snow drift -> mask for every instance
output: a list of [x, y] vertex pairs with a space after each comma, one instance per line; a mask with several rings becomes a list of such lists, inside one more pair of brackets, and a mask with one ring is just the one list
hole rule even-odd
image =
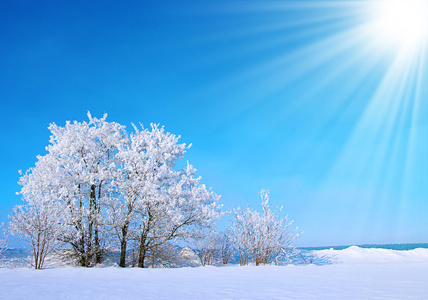
[[318, 257], [323, 257], [321, 256], [329, 257], [332, 262], [346, 264], [385, 264], [396, 263], [400, 264], [407, 263], [428, 263], [428, 249], [424, 248], [419, 248], [412, 250], [403, 251], [374, 248], [361, 248], [356, 246], [352, 246], [342, 250], [333, 250], [333, 249], [313, 251]]

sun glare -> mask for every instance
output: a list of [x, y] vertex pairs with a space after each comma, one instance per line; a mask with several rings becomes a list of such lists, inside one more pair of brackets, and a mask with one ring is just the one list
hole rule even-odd
[[386, 41], [394, 44], [400, 47], [413, 48], [418, 47], [426, 42], [428, 35], [428, 0], [382, 0], [376, 2], [373, 12], [373, 19], [374, 25], [372, 29], [377, 37], [382, 41]]

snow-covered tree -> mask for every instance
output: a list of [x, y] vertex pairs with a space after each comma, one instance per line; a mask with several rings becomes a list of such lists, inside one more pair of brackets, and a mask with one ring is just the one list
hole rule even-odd
[[89, 122], [67, 122], [64, 128], [52, 123], [49, 127], [51, 133], [50, 144], [46, 149], [48, 153], [43, 156], [39, 156], [35, 167], [31, 169], [21, 178], [20, 183], [22, 187], [21, 194], [32, 192], [55, 193], [52, 201], [56, 201], [66, 205], [65, 211], [68, 230], [62, 233], [59, 238], [70, 245], [75, 257], [81, 266], [89, 266], [94, 263], [101, 263], [102, 255], [103, 234], [106, 230], [103, 220], [105, 201], [110, 191], [109, 186], [115, 172], [116, 167], [115, 154], [119, 145], [124, 142], [126, 137], [123, 126], [113, 122], [106, 122], [106, 114], [100, 119], [94, 118], [88, 113]]
[[220, 235], [219, 246], [219, 253], [221, 258], [222, 264], [228, 264], [232, 256], [234, 251], [233, 246], [227, 233], [224, 233]]
[[35, 269], [42, 269], [46, 257], [55, 250], [58, 245], [58, 236], [63, 232], [64, 227], [62, 218], [64, 207], [57, 202], [52, 200], [47, 194], [33, 193], [27, 193], [22, 195], [25, 204], [14, 207], [13, 212], [9, 217], [11, 220], [9, 227], [11, 233], [17, 235], [30, 245], [32, 253], [32, 263]]
[[151, 129], [133, 127], [135, 132], [129, 135], [129, 140], [119, 148], [116, 157], [120, 166], [112, 183], [114, 193], [111, 194], [108, 206], [109, 223], [117, 238], [120, 245], [120, 266], [124, 267], [126, 263], [126, 253], [128, 240], [132, 238], [137, 239], [139, 250], [138, 266], [143, 268], [146, 255], [150, 251], [152, 263], [156, 258], [152, 256], [162, 252], [158, 249], [166, 249], [163, 245], [175, 239], [184, 237], [189, 227], [200, 225], [209, 226], [218, 216], [217, 197], [200, 183], [200, 178], [195, 178], [195, 169], [190, 165], [180, 170], [175, 170], [175, 163], [182, 158], [189, 147], [178, 143], [179, 137], [165, 131], [163, 127], [151, 123]]
[[178, 144], [179, 137], [165, 131], [163, 127], [152, 124], [150, 130], [133, 126], [134, 132], [129, 134], [121, 124], [106, 121], [107, 114], [100, 119], [95, 118], [88, 112], [89, 122], [67, 122], [63, 128], [52, 123], [49, 128], [52, 133], [46, 155], [39, 156], [35, 166], [27, 171], [20, 179], [22, 196], [33, 194], [45, 196], [52, 202], [63, 206], [62, 222], [66, 225], [64, 230], [56, 237], [70, 246], [72, 254], [81, 266], [89, 266], [101, 262], [105, 246], [114, 234], [121, 253], [120, 266], [126, 266], [126, 253], [129, 239], [136, 241], [139, 248], [139, 267], [144, 266], [145, 252], [175, 239], [186, 236], [191, 226], [209, 226], [219, 214], [218, 198], [203, 185], [195, 175], [195, 169], [190, 165], [180, 170], [175, 170], [175, 162], [182, 158], [188, 148], [185, 144]]
[[280, 219], [281, 208], [277, 211], [273, 210], [269, 205], [269, 190], [262, 190], [260, 193], [261, 196], [263, 212], [259, 213], [249, 207], [245, 210], [238, 208], [233, 211], [234, 217], [229, 227], [229, 238], [239, 253], [240, 265], [247, 265], [251, 259], [257, 265], [262, 264], [275, 263], [289, 259], [290, 255], [294, 250], [294, 241], [299, 236], [298, 229], [292, 229], [293, 221], [289, 221], [287, 217]]
[[144, 218], [149, 212], [153, 214], [154, 207], [159, 205], [160, 191], [166, 182], [166, 178], [174, 174], [173, 169], [177, 160], [182, 158], [187, 148], [185, 144], [178, 144], [178, 137], [170, 133], [165, 132], [164, 128], [151, 123], [151, 129], [139, 129], [133, 125], [135, 133], [130, 134], [129, 140], [120, 147], [116, 156], [120, 165], [112, 183], [116, 194], [110, 198], [109, 204], [110, 224], [116, 235], [120, 244], [121, 253], [119, 266], [125, 266], [127, 244], [129, 237], [136, 234], [136, 230], [141, 227], [145, 230], [155, 230], [151, 225], [149, 229]]
[[144, 267], [144, 261], [147, 251], [151, 248], [156, 247], [173, 240], [180, 239], [184, 239], [192, 237], [196, 228], [204, 228], [212, 226], [214, 221], [216, 221], [220, 215], [219, 206], [217, 205], [218, 197], [212, 192], [207, 190], [206, 186], [200, 183], [201, 177], [195, 177], [196, 170], [193, 166], [189, 165], [181, 170], [177, 171], [170, 169], [161, 180], [161, 185], [156, 189], [154, 194], [150, 197], [146, 201], [139, 212], [140, 216], [140, 253], [138, 267]]
[[[66, 242], [70, 243], [82, 266], [90, 266], [93, 262], [100, 263], [102, 258], [102, 236], [106, 230], [103, 218], [105, 203], [111, 191], [110, 184], [115, 174], [117, 166], [115, 156], [119, 145], [127, 141], [123, 126], [113, 122], [107, 122], [105, 114], [102, 119], [93, 118], [88, 112], [89, 122], [81, 122], [67, 123], [64, 128], [51, 123], [50, 129], [53, 134], [51, 138], [51, 144], [48, 148], [49, 155], [57, 161], [56, 167], [61, 169], [61, 173], [57, 175], [63, 180], [58, 187], [63, 189], [65, 193], [61, 193], [67, 203], [70, 219], [71, 231], [62, 237]], [[66, 183], [66, 189], [61, 185]]]
[[234, 247], [237, 251], [239, 255], [239, 259], [241, 267], [248, 264], [250, 259], [251, 253], [251, 248], [250, 239], [253, 234], [253, 228], [255, 224], [259, 220], [254, 220], [253, 215], [257, 212], [255, 212], [248, 207], [246, 211], [244, 211], [239, 207], [233, 210], [233, 218], [230, 222], [229, 227], [227, 232], [229, 239]]

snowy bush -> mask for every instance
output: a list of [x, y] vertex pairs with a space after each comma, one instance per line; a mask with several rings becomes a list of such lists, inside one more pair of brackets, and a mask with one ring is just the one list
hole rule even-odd
[[276, 211], [269, 206], [269, 190], [262, 190], [260, 194], [262, 202], [263, 213], [258, 212], [249, 207], [245, 210], [238, 208], [233, 210], [233, 219], [230, 224], [228, 232], [228, 236], [234, 247], [238, 251], [240, 265], [248, 265], [250, 261], [254, 262], [256, 265], [273, 263], [288, 262], [295, 253], [294, 241], [299, 236], [298, 229], [292, 229], [293, 221], [289, 221], [287, 217], [280, 219], [279, 215], [282, 210]]
[[203, 231], [198, 232], [196, 237], [194, 239], [194, 249], [199, 258], [200, 262], [202, 266], [211, 265], [217, 261], [220, 255], [221, 241], [222, 236], [218, 233], [214, 231], [209, 230]]

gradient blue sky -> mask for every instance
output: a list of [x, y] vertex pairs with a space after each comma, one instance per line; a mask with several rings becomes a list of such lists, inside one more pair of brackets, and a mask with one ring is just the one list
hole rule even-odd
[[185, 158], [197, 168], [205, 183], [222, 196], [221, 202], [226, 209], [247, 204], [259, 207], [258, 191], [262, 188], [270, 188], [272, 205], [284, 206], [284, 211], [305, 233], [297, 244], [303, 246], [373, 243], [428, 242], [428, 143], [427, 102], [426, 50], [403, 55], [398, 48], [381, 42], [367, 25], [367, 1], [210, 1], [204, 0], [168, 1], [38, 1], [2, 0], [0, 4], [0, 167], [0, 220], [5, 221], [13, 206], [19, 203], [18, 170], [33, 167], [37, 154], [44, 154], [49, 138], [48, 124], [52, 122], [62, 125], [68, 120], [86, 120], [87, 111], [98, 117], [107, 112], [109, 120], [130, 126], [131, 122], [160, 123], [169, 131], [182, 136], [181, 142], [194, 143]]

